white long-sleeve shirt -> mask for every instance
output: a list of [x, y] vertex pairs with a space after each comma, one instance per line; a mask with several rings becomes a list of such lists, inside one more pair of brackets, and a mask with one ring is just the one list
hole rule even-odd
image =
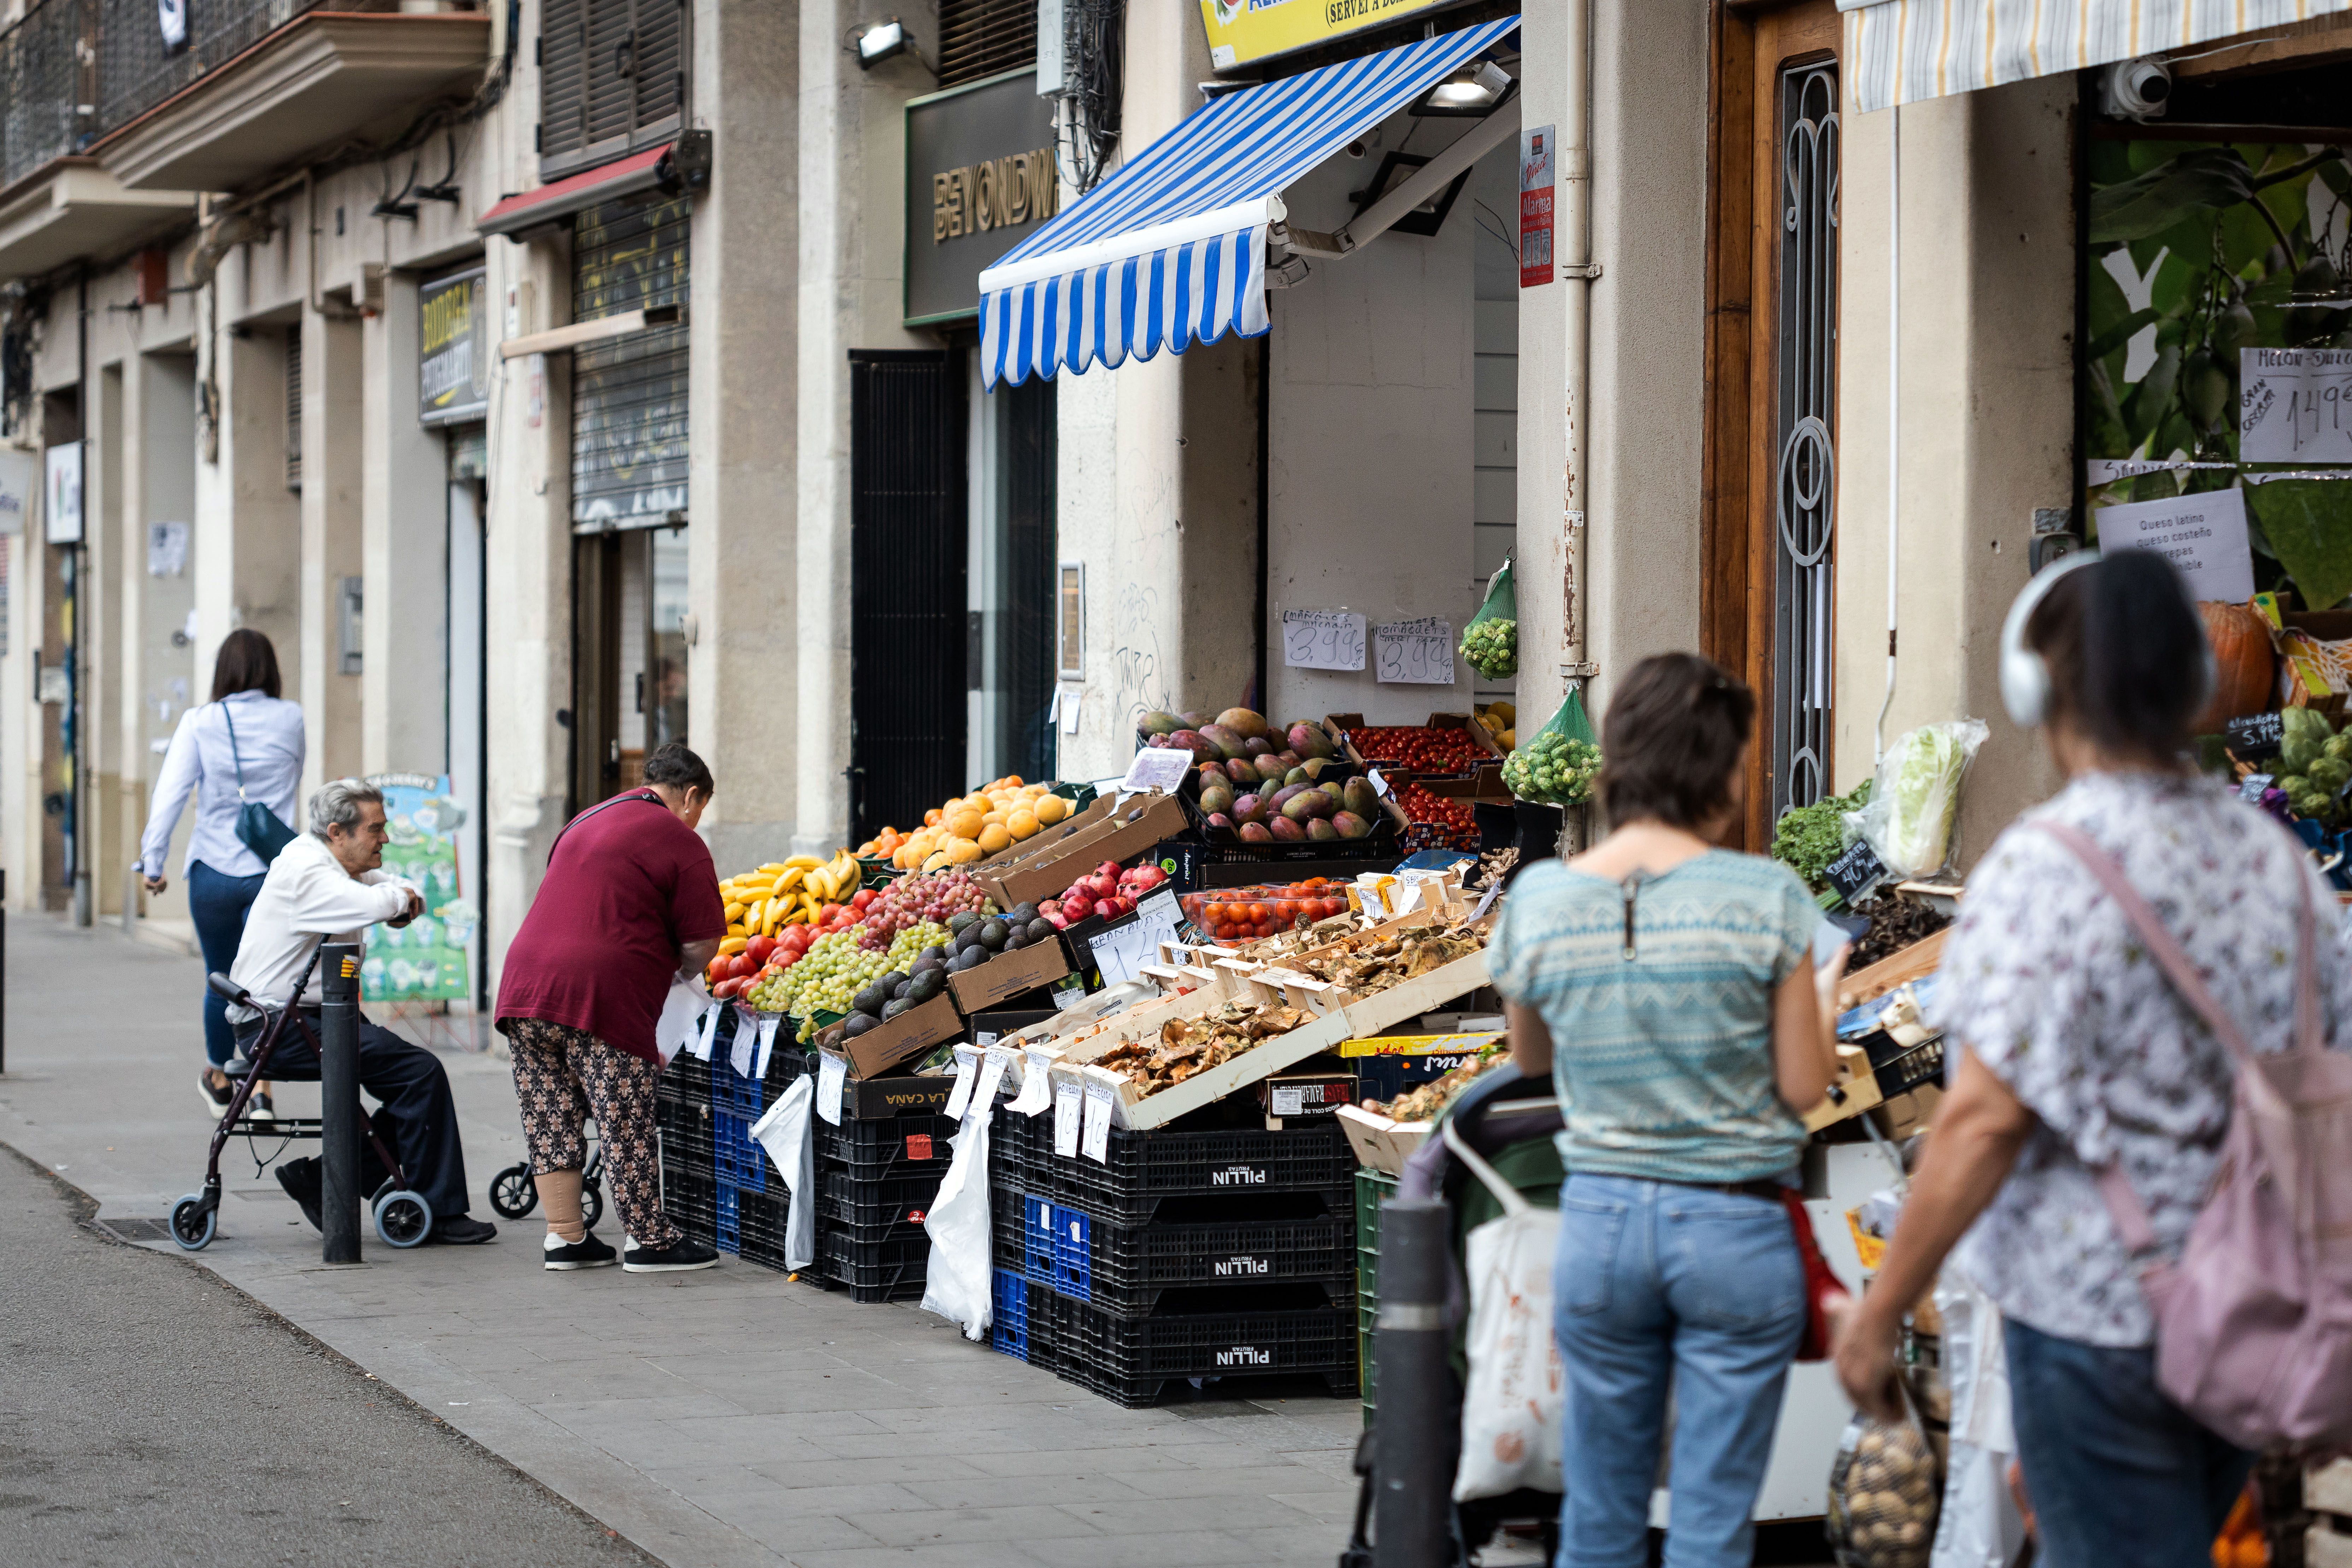
[[[296, 804], [305, 750], [304, 719], [299, 704], [250, 689], [184, 712], [167, 751], [142, 842], [141, 868], [147, 876], [163, 876], [170, 839], [191, 793], [196, 796], [196, 815], [181, 875], [198, 861], [228, 877], [257, 875], [268, 868], [235, 833], [238, 814], [247, 801], [265, 805], [290, 827], [301, 828]], [[244, 775], [244, 797], [238, 794], [238, 761]], [[230, 722], [234, 719], [235, 752], [232, 756]]]
[[[365, 926], [395, 918], [406, 910], [413, 885], [379, 868], [354, 878], [336, 860], [323, 839], [303, 832], [279, 853], [249, 910], [230, 977], [255, 996], [278, 1005], [291, 999], [295, 979], [322, 940], [356, 941]], [[313, 972], [301, 1000], [316, 1001], [320, 979]], [[231, 1006], [233, 1019], [241, 1011]]]

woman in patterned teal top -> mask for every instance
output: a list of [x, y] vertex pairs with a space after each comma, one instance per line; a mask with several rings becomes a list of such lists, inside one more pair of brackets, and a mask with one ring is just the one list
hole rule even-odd
[[1835, 1060], [1828, 1007], [1843, 963], [1817, 970], [1807, 959], [1822, 916], [1801, 880], [1776, 862], [1717, 847], [1739, 816], [1755, 698], [1717, 665], [1691, 654], [1647, 659], [1630, 672], [1603, 721], [1601, 803], [1614, 830], [1584, 856], [1531, 868], [1514, 883], [1488, 954], [1507, 1010], [1514, 1058], [1526, 1074], [1552, 1073], [1564, 1103], [1562, 1226], [1556, 1266], [1557, 1336], [1567, 1377], [1561, 1568], [1636, 1568], [1646, 1562], [1647, 1519], [1671, 1381], [1677, 1410], [1669, 1475], [1668, 1568], [1732, 1568], [1752, 1560], [1753, 1509], [1806, 1311], [1803, 1275], [1779, 1189], [1792, 1180], [1805, 1134], [1796, 1111], [1822, 1100]]

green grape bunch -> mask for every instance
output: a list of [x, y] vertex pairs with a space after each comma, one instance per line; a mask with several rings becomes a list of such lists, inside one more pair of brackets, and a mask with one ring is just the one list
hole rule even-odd
[[1503, 763], [1503, 781], [1516, 797], [1531, 802], [1566, 805], [1580, 804], [1589, 799], [1603, 758], [1597, 745], [1547, 730], [1523, 742]]
[[1496, 617], [1473, 623], [1464, 632], [1459, 650], [1465, 660], [1482, 675], [1493, 679], [1514, 676], [1518, 669], [1516, 619]]
[[814, 1036], [816, 1012], [846, 1014], [855, 996], [881, 975], [908, 967], [927, 947], [944, 944], [950, 936], [948, 927], [925, 920], [898, 932], [885, 949], [869, 950], [856, 943], [855, 928], [819, 938], [798, 963], [755, 986], [748, 1000], [762, 1011], [790, 1013], [803, 1019], [796, 1038], [803, 1045]]

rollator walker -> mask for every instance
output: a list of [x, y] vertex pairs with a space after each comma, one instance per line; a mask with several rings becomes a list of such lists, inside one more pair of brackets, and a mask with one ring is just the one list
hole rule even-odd
[[[277, 1138], [284, 1142], [323, 1139], [322, 1119], [286, 1117], [257, 1122], [247, 1117], [247, 1106], [258, 1081], [319, 1081], [318, 1069], [292, 1072], [272, 1069], [272, 1059], [289, 1026], [311, 1044], [315, 1059], [323, 1058], [322, 1047], [294, 1003], [278, 1006], [254, 997], [223, 973], [207, 974], [207, 987], [232, 1005], [263, 1013], [266, 1023], [249, 1055], [236, 1057], [220, 1069], [234, 1084], [230, 1101], [212, 1136], [203, 1189], [178, 1199], [170, 1212], [169, 1227], [173, 1240], [184, 1250], [200, 1251], [215, 1237], [222, 1185], [218, 1166], [224, 1148], [232, 1137]], [[373, 1125], [362, 1118], [365, 1135], [389, 1177], [370, 1195], [374, 1228], [384, 1244], [401, 1249], [418, 1247], [429, 1237], [435, 1219], [429, 1204], [413, 1189], [404, 1170]], [[323, 943], [317, 947], [295, 981], [290, 994], [299, 1002], [317, 964]]]

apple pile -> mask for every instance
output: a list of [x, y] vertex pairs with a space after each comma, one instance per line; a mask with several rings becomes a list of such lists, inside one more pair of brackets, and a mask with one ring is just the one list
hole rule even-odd
[[1165, 882], [1168, 875], [1156, 865], [1149, 863], [1123, 870], [1116, 861], [1105, 860], [1092, 872], [1077, 879], [1060, 898], [1045, 900], [1037, 907], [1039, 916], [1062, 931], [1092, 916], [1112, 919], [1134, 911], [1140, 899]]

